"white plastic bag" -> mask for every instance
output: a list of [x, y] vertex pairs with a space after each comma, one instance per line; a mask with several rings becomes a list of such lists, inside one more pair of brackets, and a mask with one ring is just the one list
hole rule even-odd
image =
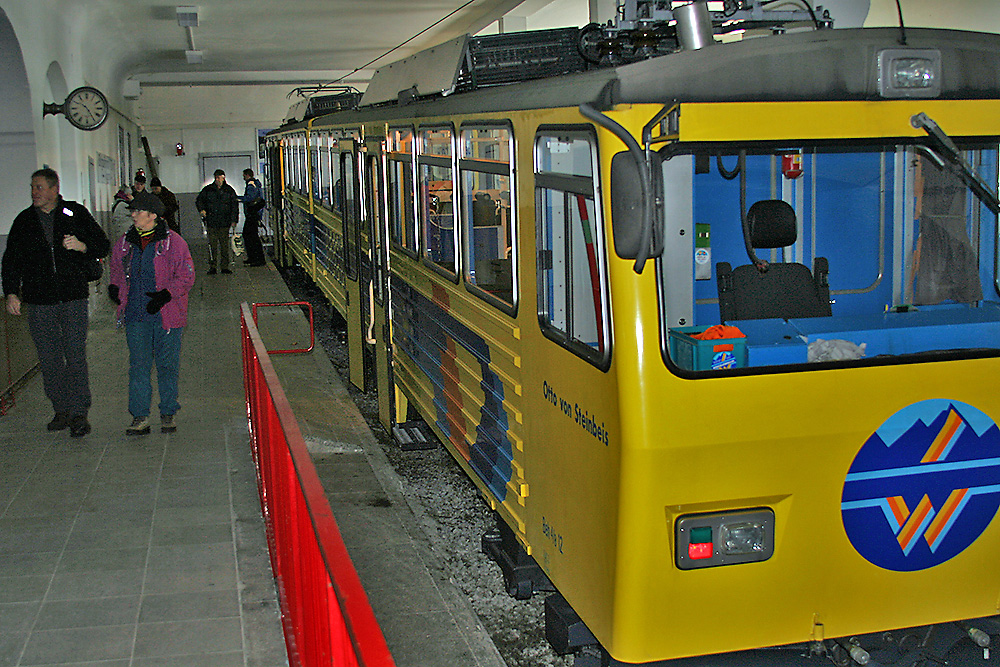
[[231, 245], [232, 251], [235, 257], [238, 257], [242, 255], [244, 251], [244, 246], [242, 236], [241, 234], [234, 234], [231, 238]]
[[858, 359], [865, 356], [866, 342], [858, 345], [846, 340], [836, 339], [832, 340], [816, 339], [808, 343], [808, 361], [813, 362]]

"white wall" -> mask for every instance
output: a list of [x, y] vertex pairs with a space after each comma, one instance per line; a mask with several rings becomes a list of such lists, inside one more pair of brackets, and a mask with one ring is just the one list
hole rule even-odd
[[[148, 132], [146, 136], [158, 165], [158, 174], [165, 187], [176, 193], [186, 193], [197, 192], [212, 179], [211, 175], [204, 179], [200, 172], [199, 157], [208, 154], [231, 153], [257, 153], [257, 128], [253, 126], [234, 126], [230, 127], [162, 129]], [[234, 186], [240, 195], [243, 191], [243, 182], [241, 174], [227, 174], [227, 182]], [[184, 142], [185, 156], [176, 156], [175, 144], [179, 141]], [[271, 127], [261, 127], [261, 129], [274, 129]], [[255, 167], [255, 174], [260, 169]]]
[[577, 0], [555, 0], [527, 17], [527, 30], [534, 30], [574, 26], [581, 27], [591, 22], [588, 3]]
[[[989, 32], [1000, 32], [1000, 2], [995, 0], [902, 0], [903, 23], [908, 27], [937, 27]], [[871, 0], [871, 7], [864, 27], [898, 25], [897, 6], [895, 0]]]
[[[88, 22], [88, 2], [69, 5], [54, 13], [51, 3], [0, 0], [0, 9], [10, 23], [21, 53], [10, 53], [5, 42], [5, 60], [22, 60], [28, 86], [27, 96], [30, 119], [17, 119], [34, 131], [20, 136], [30, 142], [16, 147], [24, 156], [16, 167], [6, 163], [4, 178], [9, 183], [20, 184], [0, 206], [0, 235], [7, 235], [12, 221], [10, 210], [19, 211], [30, 204], [30, 172], [46, 164], [60, 172], [63, 197], [84, 202], [103, 222], [117, 188], [118, 142], [118, 126], [125, 126], [135, 140], [139, 135], [132, 117], [131, 104], [116, 94], [120, 86], [108, 80], [104, 72], [107, 59], [106, 45], [92, 43], [83, 36]], [[43, 103], [63, 103], [66, 92], [82, 85], [94, 85], [106, 94], [113, 110], [107, 124], [94, 132], [83, 132], [71, 127], [62, 115], [42, 115]], [[97, 166], [101, 156], [112, 159], [116, 166], [110, 179], [102, 179], [100, 170], [95, 174], [97, 202], [91, 201], [88, 162], [91, 158]], [[7, 96], [12, 78], [10, 70], [6, 67], [0, 73], [0, 90]], [[132, 148], [139, 167], [143, 164], [142, 156]]]
[[[290, 86], [232, 86], [143, 86], [138, 102], [137, 114], [144, 128], [153, 155], [157, 158], [159, 175], [165, 186], [175, 192], [198, 192], [205, 183], [200, 174], [198, 157], [207, 153], [257, 152], [257, 129], [271, 130], [279, 126], [292, 103], [301, 98], [289, 99]], [[242, 177], [238, 174], [227, 174], [227, 180], [242, 194]], [[183, 142], [185, 155], [177, 157], [175, 145]]]

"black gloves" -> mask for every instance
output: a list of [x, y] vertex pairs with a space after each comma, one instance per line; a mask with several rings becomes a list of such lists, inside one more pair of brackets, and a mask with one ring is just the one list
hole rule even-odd
[[[146, 307], [147, 313], [152, 314], [159, 312], [163, 305], [170, 301], [172, 297], [168, 290], [163, 289], [158, 291], [146, 292], [150, 300]], [[120, 305], [121, 301], [119, 295], [120, 286], [113, 284], [108, 284], [108, 297], [115, 303]]]
[[162, 288], [161, 290], [152, 292], [146, 292], [146, 296], [150, 297], [150, 302], [147, 304], [146, 309], [149, 314], [155, 314], [161, 309], [163, 305], [170, 301], [172, 297], [168, 290]]

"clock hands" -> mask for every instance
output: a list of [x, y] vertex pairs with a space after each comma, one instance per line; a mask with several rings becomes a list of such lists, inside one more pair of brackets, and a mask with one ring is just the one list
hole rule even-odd
[[87, 113], [89, 121], [94, 121], [97, 117], [93, 110], [81, 99], [71, 106], [71, 111], [73, 111], [79, 116], [79, 111], [81, 108]]

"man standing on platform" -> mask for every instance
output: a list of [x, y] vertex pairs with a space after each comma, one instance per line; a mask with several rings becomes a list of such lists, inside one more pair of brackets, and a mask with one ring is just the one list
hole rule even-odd
[[248, 266], [264, 266], [266, 262], [263, 249], [259, 235], [259, 227], [261, 212], [265, 206], [261, 182], [255, 178], [252, 169], [247, 168], [242, 172], [245, 183], [245, 193], [241, 198], [244, 208], [244, 225], [242, 235], [244, 244], [248, 257], [244, 264]]
[[230, 230], [235, 230], [239, 214], [239, 201], [235, 190], [226, 182], [225, 173], [221, 168], [214, 171], [214, 180], [203, 188], [196, 200], [196, 206], [206, 227], [209, 241], [209, 266], [208, 275], [214, 275], [216, 271], [216, 262], [223, 274], [230, 274], [229, 238]]
[[31, 180], [32, 204], [13, 220], [2, 262], [2, 283], [8, 313], [17, 316], [26, 313], [30, 332], [37, 351], [46, 396], [52, 403], [55, 415], [46, 428], [51, 431], [69, 428], [71, 437], [82, 437], [91, 431], [87, 416], [91, 401], [86, 353], [89, 290], [86, 264], [107, 256], [110, 245], [106, 235], [87, 209], [77, 202], [65, 200], [59, 194], [59, 177], [53, 169], [46, 168], [33, 172]]
[[134, 177], [130, 199], [141, 192], [145, 192], [147, 180], [144, 174], [138, 171]]
[[173, 192], [163, 186], [158, 177], [152, 177], [149, 184], [151, 192], [163, 202], [165, 208], [163, 216], [168, 228], [180, 234], [180, 230], [179, 223], [176, 216], [180, 207], [177, 199]]

